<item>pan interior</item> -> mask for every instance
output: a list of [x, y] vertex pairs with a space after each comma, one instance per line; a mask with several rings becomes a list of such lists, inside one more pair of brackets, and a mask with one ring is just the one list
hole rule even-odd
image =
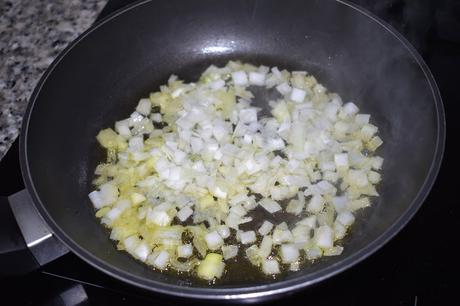
[[[345, 101], [354, 101], [364, 113], [370, 113], [385, 143], [378, 153], [385, 158], [383, 180], [378, 189], [381, 196], [374, 201], [373, 207], [360, 213], [352, 233], [344, 242], [345, 249], [342, 256], [326, 258], [300, 271], [286, 274], [279, 279], [309, 281], [324, 274], [327, 267], [343, 265], [386, 232], [411, 206], [429, 174], [436, 150], [438, 130], [437, 113], [431, 86], [419, 65], [400, 40], [373, 20], [347, 5], [332, 1], [294, 1], [288, 6], [279, 1], [189, 1], [171, 0], [145, 2], [98, 26], [72, 47], [53, 69], [36, 96], [30, 112], [25, 142], [30, 178], [26, 178], [35, 188], [39, 208], [57, 235], [65, 240], [79, 254], [94, 262], [105, 262], [114, 274], [123, 271], [148, 284], [161, 283], [206, 288], [206, 283], [197, 282], [185, 275], [163, 274], [154, 271], [115, 248], [95, 216], [86, 194], [92, 189], [93, 168], [104, 158], [95, 138], [98, 131], [129, 115], [140, 98], [157, 89], [173, 73], [188, 81], [194, 81], [209, 64], [223, 65], [230, 59], [294, 70], [307, 70], [332, 91], [340, 94]], [[275, 282], [254, 273], [241, 273], [235, 270], [215, 286], [222, 288], [234, 288]], [[238, 265], [244, 270], [251, 271], [249, 265]]]

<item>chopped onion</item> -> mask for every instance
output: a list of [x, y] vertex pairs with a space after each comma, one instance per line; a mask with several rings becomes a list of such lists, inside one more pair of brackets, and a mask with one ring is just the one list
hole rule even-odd
[[324, 226], [318, 227], [315, 231], [315, 237], [316, 245], [321, 248], [324, 249], [328, 249], [333, 247], [333, 240], [334, 236], [333, 231], [329, 226], [325, 225]]
[[306, 95], [306, 91], [298, 88], [293, 88], [291, 92], [290, 99], [295, 102], [300, 103], [304, 101]]
[[220, 249], [222, 249], [222, 253], [225, 260], [227, 260], [236, 257], [238, 254], [238, 246], [234, 245], [225, 245]]
[[208, 247], [210, 250], [216, 250], [220, 248], [223, 244], [224, 242], [222, 238], [216, 230], [205, 235], [205, 239]]
[[273, 228], [274, 225], [270, 222], [265, 220], [261, 226], [258, 230], [259, 234], [262, 234], [260, 235], [264, 236], [270, 233]]
[[234, 84], [239, 86], [243, 86], [248, 84], [248, 79], [247, 74], [243, 71], [237, 71], [233, 73], [232, 72], [232, 76]]
[[262, 271], [266, 274], [270, 275], [275, 274], [279, 274], [280, 272], [279, 264], [277, 260], [273, 259], [267, 259], [262, 261]]
[[200, 264], [197, 271], [199, 277], [208, 280], [212, 280], [215, 278], [220, 278], [224, 272], [225, 266], [222, 255], [214, 253], [208, 253], [205, 258]]
[[[128, 118], [115, 122], [114, 128], [102, 129], [95, 138], [107, 152], [107, 161], [96, 167], [94, 185], [98, 188], [88, 194], [99, 221], [111, 229], [110, 238], [119, 241], [118, 246], [136, 258], [160, 270], [168, 268], [179, 271], [196, 272], [199, 277], [210, 281], [223, 275], [225, 268], [224, 260], [235, 258], [241, 247], [250, 262], [269, 275], [281, 273], [280, 263], [286, 264], [285, 268], [297, 272], [304, 258], [313, 260], [323, 256], [335, 256], [343, 253], [340, 243], [355, 220], [353, 212], [371, 205], [370, 196], [379, 196], [375, 187], [380, 181], [383, 159], [374, 153], [383, 143], [368, 114], [359, 114], [359, 107], [350, 101], [344, 105], [339, 95], [331, 93], [312, 76], [303, 71], [289, 71], [231, 61], [224, 67], [209, 66], [196, 83], [185, 83], [173, 74], [160, 89], [139, 101], [134, 112]], [[252, 84], [280, 94], [276, 101], [266, 101], [271, 116], [265, 117], [253, 103]], [[282, 222], [275, 226], [267, 220], [253, 221], [252, 211], [259, 207], [279, 218], [287, 218], [285, 212], [295, 215], [299, 221], [294, 224]], [[230, 242], [236, 238], [238, 244], [226, 246], [224, 240]]]
[[298, 248], [293, 244], [282, 244], [280, 250], [280, 255], [283, 263], [292, 263], [298, 261], [300, 254]]
[[239, 239], [242, 244], [248, 244], [252, 243], [256, 241], [256, 235], [254, 231], [250, 231], [242, 232], [242, 231], [238, 233], [238, 235]]
[[177, 248], [177, 256], [183, 258], [189, 258], [193, 253], [193, 246], [190, 244], [186, 244], [184, 245], [179, 245]]
[[267, 198], [265, 198], [260, 201], [259, 200], [259, 205], [263, 207], [266, 210], [271, 213], [274, 213], [279, 211], [282, 209], [280, 205], [277, 202]]
[[263, 86], [265, 83], [265, 79], [266, 75], [264, 73], [254, 72], [249, 72], [249, 80], [250, 84], [261, 86]]

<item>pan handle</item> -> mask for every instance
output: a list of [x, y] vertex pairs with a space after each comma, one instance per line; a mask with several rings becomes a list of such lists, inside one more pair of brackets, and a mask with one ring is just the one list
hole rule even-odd
[[35, 270], [49, 262], [67, 253], [68, 249], [54, 236], [48, 228], [36, 209], [30, 196], [27, 190], [22, 190], [8, 197], [0, 197], [0, 275], [5, 276], [21, 275]]

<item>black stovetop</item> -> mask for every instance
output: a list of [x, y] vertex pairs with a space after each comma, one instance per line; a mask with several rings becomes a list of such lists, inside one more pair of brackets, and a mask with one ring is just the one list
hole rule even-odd
[[[283, 298], [282, 302], [297, 305], [434, 305], [457, 304], [451, 299], [457, 286], [454, 277], [457, 263], [455, 250], [458, 244], [458, 217], [460, 213], [458, 197], [453, 193], [456, 149], [448, 140], [441, 171], [432, 191], [420, 210], [409, 224], [393, 239], [374, 255], [352, 268], [313, 287]], [[446, 110], [449, 136], [458, 130], [459, 123], [452, 120], [459, 113], [458, 70], [460, 63], [460, 1], [448, 0], [439, 1], [419, 0], [382, 0], [378, 1], [356, 0], [354, 2], [366, 8], [391, 24], [405, 36], [419, 51], [432, 71], [440, 89]], [[153, 305], [174, 305], [178, 302], [167, 297], [142, 291], [114, 279], [91, 267], [72, 254], [67, 254], [36, 272], [16, 279], [0, 282], [1, 292], [15, 299], [7, 305]], [[8, 195], [23, 188], [19, 169], [17, 140], [0, 164], [0, 195]], [[134, 1], [130, 0], [110, 0], [102, 12], [100, 18]], [[282, 301], [273, 301], [268, 304], [276, 305]]]

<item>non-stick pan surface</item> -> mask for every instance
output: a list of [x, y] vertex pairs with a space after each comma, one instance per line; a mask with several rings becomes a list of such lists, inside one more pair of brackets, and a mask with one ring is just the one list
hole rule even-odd
[[[197, 1], [169, 0], [165, 1], [143, 1], [112, 15], [82, 35], [62, 53], [47, 71], [34, 92], [25, 118], [21, 142], [21, 166], [26, 185], [39, 211], [57, 237], [76, 254], [92, 265], [121, 280], [149, 290], [187, 297], [230, 299], [269, 296], [311, 285], [340, 272], [369, 256], [393, 236], [406, 224], [423, 202], [437, 174], [444, 146], [444, 121], [442, 105], [436, 85], [425, 64], [406, 40], [384, 23], [360, 9], [341, 1], [283, 1], [203, 0]], [[103, 157], [94, 138], [98, 131], [129, 115], [139, 99], [165, 82], [172, 72], [189, 81], [195, 80], [203, 69], [211, 64], [221, 65], [231, 59], [295, 70], [308, 70], [332, 91], [338, 92], [346, 101], [354, 101], [364, 113], [370, 113], [385, 142], [379, 153], [384, 157], [383, 181], [378, 189], [381, 196], [374, 201], [373, 207], [359, 214], [351, 236], [344, 241], [345, 250], [341, 256], [324, 259], [300, 271], [290, 273], [275, 281], [256, 277], [251, 273], [244, 273], [244, 269], [230, 271], [227, 280], [210, 287], [183, 275], [164, 274], [154, 271], [122, 252], [117, 251], [107, 232], [99, 223], [87, 198], [94, 168]]]

